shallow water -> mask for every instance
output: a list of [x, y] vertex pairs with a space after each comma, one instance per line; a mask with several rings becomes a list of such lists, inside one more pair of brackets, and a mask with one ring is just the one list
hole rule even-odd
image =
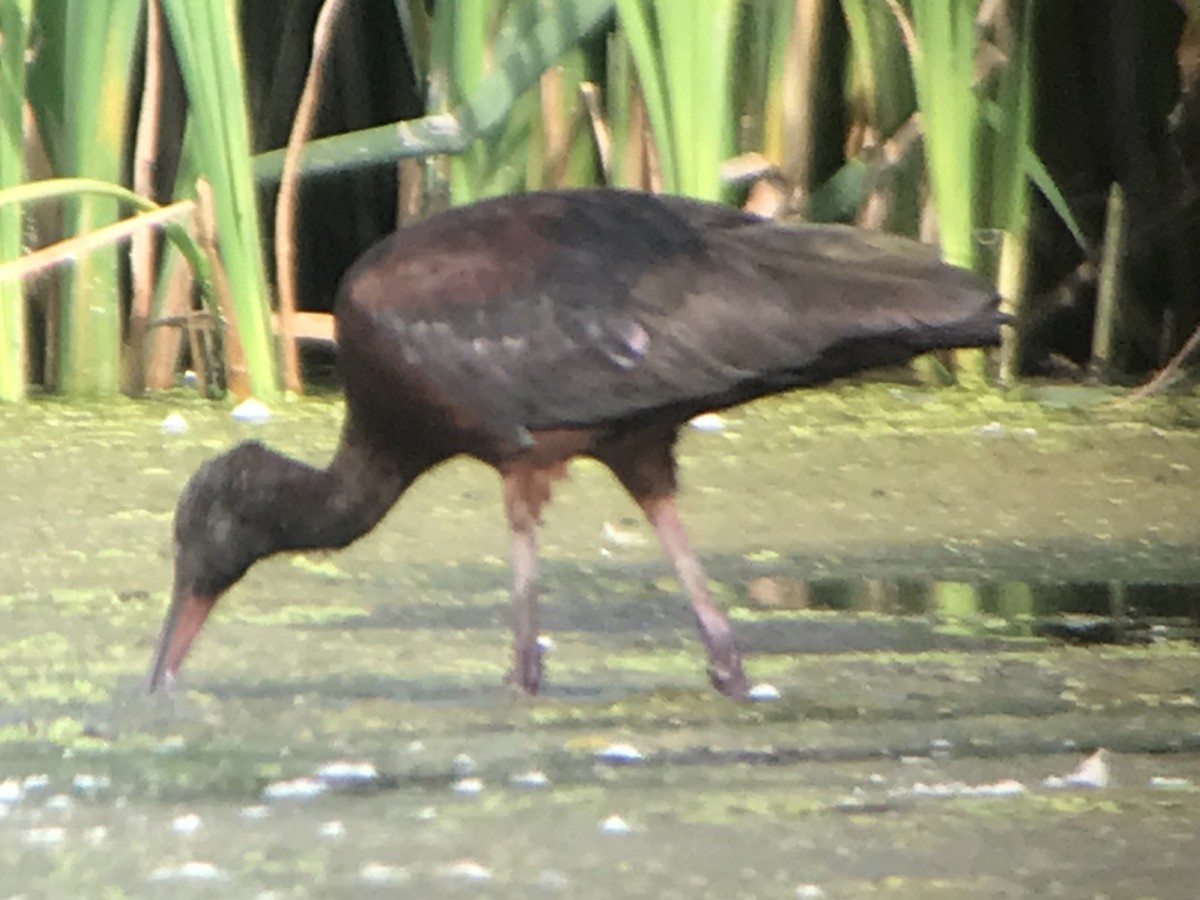
[[[341, 408], [330, 400], [287, 404], [263, 427], [233, 424], [226, 408], [179, 398], [91, 410], [44, 404], [0, 411], [0, 613], [0, 896], [508, 896], [785, 897], [1194, 896], [1200, 873], [1193, 827], [1200, 809], [1200, 656], [1194, 643], [1200, 535], [1200, 403], [1172, 400], [1113, 410], [1094, 392], [1035, 391], [1004, 399], [871, 386], [773, 401], [725, 414], [719, 431], [690, 431], [681, 446], [682, 513], [720, 599], [731, 609], [753, 680], [773, 684], [780, 699], [735, 705], [710, 691], [686, 605], [627, 499], [599, 467], [577, 463], [551, 505], [543, 534], [544, 629], [552, 639], [544, 697], [516, 699], [500, 686], [508, 659], [506, 537], [496, 477], [480, 465], [457, 461], [422, 480], [373, 534], [345, 552], [263, 562], [220, 604], [172, 697], [148, 702], [139, 689], [168, 596], [171, 509], [181, 484], [200, 460], [249, 435], [319, 464], [335, 444]], [[373, 764], [379, 776], [310, 796], [263, 800], [263, 791], [341, 758]], [[1107, 786], [1047, 788], [1098, 746], [1107, 749]], [[164, 436], [158, 424], [173, 409], [185, 414], [189, 432]]]

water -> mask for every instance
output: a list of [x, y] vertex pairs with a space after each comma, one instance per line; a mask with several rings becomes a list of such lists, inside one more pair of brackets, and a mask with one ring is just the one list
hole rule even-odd
[[[872, 387], [773, 402], [726, 415], [716, 430], [690, 432], [682, 445], [683, 517], [738, 631], [752, 679], [777, 688], [779, 700], [735, 705], [709, 690], [688, 610], [645, 528], [603, 470], [581, 463], [556, 493], [543, 534], [544, 629], [552, 639], [544, 697], [515, 699], [500, 684], [508, 662], [506, 537], [496, 477], [479, 465], [455, 462], [420, 482], [376, 532], [345, 552], [263, 562], [218, 607], [171, 698], [149, 701], [139, 692], [170, 585], [169, 520], [180, 484], [203, 458], [250, 434], [315, 463], [330, 455], [341, 410], [327, 400], [287, 405], [262, 427], [230, 422], [227, 410], [180, 399], [92, 410], [45, 404], [0, 412], [0, 610], [0, 896], [510, 896], [785, 897], [1194, 896], [1200, 769], [1196, 627], [1200, 436], [1194, 406], [1176, 401], [1117, 411], [1004, 397], [966, 402], [954, 395]], [[1048, 788], [1098, 747], [1107, 749], [1108, 786]], [[313, 775], [334, 759], [375, 766], [378, 778], [327, 785]], [[178, 409], [191, 428], [163, 435], [158, 423]]]

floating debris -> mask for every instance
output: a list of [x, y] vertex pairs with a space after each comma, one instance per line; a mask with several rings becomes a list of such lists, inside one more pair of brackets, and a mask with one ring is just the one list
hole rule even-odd
[[648, 538], [643, 534], [633, 530], [623, 530], [606, 521], [602, 524], [602, 538], [605, 543], [615, 547], [640, 547], [648, 544]]
[[270, 409], [262, 402], [254, 398], [249, 398], [236, 406], [230, 414], [236, 421], [251, 423], [264, 423], [271, 418]]
[[1065, 776], [1050, 776], [1043, 780], [1042, 786], [1053, 789], [1060, 789], [1073, 787], [1093, 789], [1107, 788], [1110, 781], [1110, 774], [1106, 751], [1101, 747], [1081, 762], [1072, 772]]
[[929, 746], [930, 756], [936, 758], [949, 756], [952, 749], [952, 743], [948, 740], [941, 738], [936, 738], [931, 740]]
[[513, 775], [511, 779], [512, 784], [523, 787], [542, 787], [549, 784], [549, 778], [545, 773], [539, 770], [530, 770]]
[[708, 433], [719, 432], [723, 430], [726, 426], [724, 418], [720, 415], [716, 413], [703, 413], [692, 418], [689, 423], [691, 427], [699, 431]]
[[1008, 434], [1008, 429], [998, 421], [993, 421], [979, 428], [978, 434], [983, 437], [1000, 437]]
[[373, 862], [364, 864], [360, 869], [359, 876], [362, 881], [375, 884], [382, 884], [404, 882], [410, 880], [411, 876], [408, 870], [402, 867]]
[[338, 820], [333, 820], [321, 824], [318, 830], [318, 834], [323, 837], [330, 838], [340, 838], [344, 837], [346, 833], [346, 829], [343, 823]]
[[51, 846], [62, 842], [66, 834], [66, 830], [61, 827], [35, 827], [25, 831], [26, 843], [37, 846]]
[[188, 430], [189, 426], [183, 415], [178, 412], [172, 412], [164, 418], [161, 424], [161, 429], [164, 434], [180, 434], [184, 433]]
[[1186, 778], [1178, 777], [1154, 776], [1149, 779], [1149, 787], [1157, 789], [1183, 790], [1190, 789], [1194, 786], [1192, 781]]
[[381, 781], [381, 776], [374, 764], [363, 761], [338, 760], [323, 765], [316, 770], [314, 777], [335, 789], [347, 789], [373, 785]]
[[489, 880], [493, 877], [490, 869], [472, 860], [460, 860], [445, 867], [442, 871], [445, 876], [474, 881], [484, 881]]
[[748, 698], [755, 701], [768, 701], [780, 699], [781, 695], [780, 691], [773, 685], [765, 682], [754, 685], [747, 694]]
[[104, 826], [93, 826], [84, 833], [84, 837], [87, 843], [92, 846], [98, 846], [106, 840], [108, 835], [108, 829]]
[[484, 782], [479, 778], [475, 777], [461, 778], [452, 785], [452, 789], [455, 793], [469, 795], [477, 794], [483, 791], [484, 787]]
[[254, 805], [243, 807], [240, 811], [239, 815], [243, 818], [252, 820], [266, 818], [269, 814], [269, 808], [265, 805]]
[[538, 647], [543, 653], [548, 652], [556, 646], [555, 641], [550, 637], [546, 635], [538, 635], [536, 642]]
[[27, 792], [35, 790], [41, 790], [47, 788], [51, 782], [48, 775], [39, 773], [26, 776], [21, 783], [23, 790]]
[[292, 779], [277, 781], [270, 784], [262, 791], [262, 799], [269, 800], [308, 799], [319, 795], [329, 790], [329, 783], [310, 776]]
[[631, 826], [620, 816], [616, 814], [611, 814], [600, 822], [599, 828], [603, 833], [612, 834], [624, 834], [632, 831]]
[[435, 819], [437, 816], [437, 811], [435, 807], [429, 806], [425, 806], [416, 811], [413, 817], [420, 821], [429, 821]]
[[812, 883], [805, 883], [796, 887], [796, 896], [805, 900], [817, 900], [826, 896], [826, 892], [819, 885]]
[[212, 863], [200, 861], [190, 861], [179, 866], [157, 868], [150, 874], [150, 879], [154, 881], [177, 880], [220, 880], [225, 878], [224, 873]]
[[601, 761], [616, 764], [642, 761], [645, 757], [634, 745], [626, 743], [615, 743], [599, 749], [595, 752], [594, 757]]
[[180, 816], [174, 819], [171, 824], [172, 830], [180, 834], [190, 834], [194, 833], [202, 827], [202, 820], [200, 816], [194, 813]]
[[902, 795], [943, 798], [952, 797], [1007, 797], [1025, 793], [1027, 789], [1023, 783], [1014, 779], [1004, 779], [993, 782], [974, 784], [956, 781], [929, 784], [918, 782], [907, 788], [893, 792], [893, 796]]

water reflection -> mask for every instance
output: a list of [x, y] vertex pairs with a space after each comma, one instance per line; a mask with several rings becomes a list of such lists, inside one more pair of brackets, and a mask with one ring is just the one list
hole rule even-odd
[[747, 604], [758, 609], [796, 610], [805, 609], [878, 613], [884, 615], [928, 615], [966, 629], [1018, 636], [1045, 636], [1078, 643], [1145, 643], [1159, 639], [1200, 639], [1200, 583], [1182, 584], [1107, 582], [996, 581], [975, 583], [913, 579], [832, 579], [808, 581], [786, 577], [760, 577], [747, 586]]

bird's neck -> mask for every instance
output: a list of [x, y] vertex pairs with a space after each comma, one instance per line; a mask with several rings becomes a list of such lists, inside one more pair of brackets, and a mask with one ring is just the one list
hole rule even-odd
[[326, 468], [317, 468], [281, 455], [275, 470], [277, 477], [267, 489], [271, 495], [265, 504], [272, 507], [268, 552], [342, 548], [368, 532], [380, 521], [425, 467], [405, 464], [356, 437], [348, 423], [334, 457]]

